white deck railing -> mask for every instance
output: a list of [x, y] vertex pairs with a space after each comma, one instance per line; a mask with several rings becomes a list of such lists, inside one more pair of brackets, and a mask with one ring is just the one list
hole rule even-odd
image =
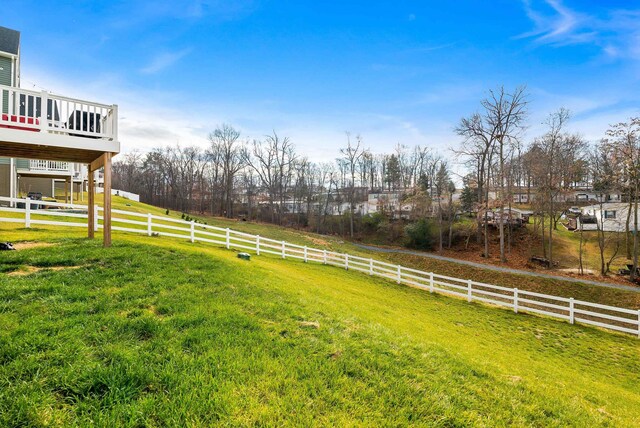
[[35, 171], [47, 171], [66, 172], [70, 171], [70, 163], [62, 161], [34, 160], [30, 160], [29, 165], [29, 169]]
[[[155, 236], [163, 236], [207, 243], [235, 249], [254, 251], [257, 255], [270, 254], [283, 259], [290, 258], [336, 266], [423, 289], [433, 293], [439, 293], [464, 299], [470, 302], [479, 302], [507, 308], [516, 313], [524, 312], [551, 317], [569, 322], [585, 324], [635, 335], [640, 338], [640, 309], [628, 309], [512, 288], [483, 283], [467, 279], [456, 278], [388, 263], [368, 258], [292, 244], [285, 241], [279, 241], [226, 228], [217, 227], [166, 217], [113, 209], [112, 230]], [[23, 208], [0, 208], [0, 213], [20, 213], [22, 217], [0, 217], [0, 222], [22, 223], [28, 229], [32, 224], [77, 227], [87, 227], [87, 206], [0, 197], [0, 201], [22, 204]], [[61, 208], [71, 208], [82, 212], [66, 212], [59, 210], [33, 210], [38, 206]], [[61, 221], [44, 220], [33, 216], [45, 216], [62, 217]], [[95, 219], [103, 220], [98, 211], [102, 209], [96, 206]], [[96, 229], [103, 227], [96, 222]]]
[[40, 92], [0, 85], [0, 127], [30, 131], [93, 138], [99, 138], [111, 140], [117, 140], [117, 105], [108, 105], [51, 94], [45, 91]]

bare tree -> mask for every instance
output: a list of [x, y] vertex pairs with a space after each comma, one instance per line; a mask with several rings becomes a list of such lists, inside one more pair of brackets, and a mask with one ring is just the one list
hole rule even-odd
[[[504, 240], [504, 204], [505, 200], [504, 187], [506, 176], [504, 167], [505, 161], [509, 153], [509, 146], [518, 141], [518, 137], [524, 126], [527, 104], [525, 92], [525, 87], [519, 87], [508, 93], [503, 86], [494, 91], [490, 91], [488, 97], [481, 101], [482, 112], [474, 114], [467, 118], [462, 118], [455, 131], [465, 139], [461, 148], [457, 153], [473, 163], [477, 172], [478, 199], [481, 204], [484, 200], [484, 224], [485, 258], [489, 255], [487, 219], [489, 208], [489, 185], [494, 156], [498, 156], [498, 183], [501, 190], [499, 198], [499, 205], [501, 210], [500, 233], [500, 252], [501, 260], [505, 261]], [[478, 223], [478, 231], [482, 223], [480, 217]]]
[[352, 143], [351, 136], [349, 132], [346, 133], [347, 139], [347, 145], [345, 148], [341, 148], [340, 151], [343, 156], [344, 165], [346, 166], [350, 175], [349, 190], [350, 222], [350, 236], [352, 239], [354, 235], [355, 193], [356, 184], [355, 180], [358, 167], [361, 159], [365, 151], [362, 147], [362, 139], [358, 134], [355, 138], [355, 143]]
[[219, 154], [219, 161], [222, 166], [223, 214], [230, 219], [233, 215], [233, 186], [236, 173], [242, 169], [245, 164], [246, 157], [245, 152], [245, 145], [240, 139], [240, 132], [228, 124], [223, 124], [215, 129], [209, 136], [209, 140], [211, 147], [211, 151]]
[[[607, 145], [615, 161], [616, 167], [612, 173], [619, 175], [621, 183], [628, 196], [627, 218], [625, 224], [626, 250], [628, 258], [632, 258], [632, 267], [630, 275], [630, 280], [635, 281], [638, 264], [638, 202], [640, 195], [640, 117], [632, 118], [627, 122], [622, 122], [614, 125], [606, 132], [608, 139], [602, 143]], [[633, 236], [631, 246], [629, 237], [631, 233], [631, 217], [633, 217]]]
[[[535, 154], [533, 173], [536, 177], [538, 192], [537, 196], [543, 205], [548, 216], [548, 244], [546, 256], [552, 265], [553, 261], [553, 234], [557, 227], [557, 223], [565, 208], [558, 210], [559, 196], [571, 186], [573, 174], [572, 169], [578, 160], [584, 159], [586, 144], [579, 135], [566, 133], [565, 128], [570, 116], [568, 110], [562, 108], [551, 114], [547, 120], [548, 131], [540, 138], [535, 140], [530, 150]], [[544, 244], [544, 229], [543, 231], [543, 246]]]

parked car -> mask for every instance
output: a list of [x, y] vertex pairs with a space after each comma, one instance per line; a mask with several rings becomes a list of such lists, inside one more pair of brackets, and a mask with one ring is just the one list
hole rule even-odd
[[578, 215], [582, 214], [581, 213], [581, 211], [580, 207], [572, 206], [574, 207], [571, 207], [567, 210], [569, 214]]

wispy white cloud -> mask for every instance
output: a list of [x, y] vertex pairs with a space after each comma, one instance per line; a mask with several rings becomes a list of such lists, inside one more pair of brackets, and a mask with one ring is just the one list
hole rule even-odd
[[585, 30], [590, 17], [571, 10], [558, 0], [546, 0], [543, 2], [527, 0], [523, 0], [523, 4], [527, 15], [534, 24], [534, 29], [519, 36], [521, 38], [534, 38], [538, 43], [565, 44], [570, 44], [587, 42], [597, 35], [595, 31]]
[[171, 52], [163, 52], [158, 54], [151, 60], [149, 64], [140, 70], [141, 73], [146, 74], [154, 74], [161, 71], [174, 64], [182, 58], [189, 54], [192, 49], [188, 48], [179, 51]]
[[576, 10], [569, 7], [561, 0], [521, 0], [527, 16], [534, 25], [533, 29], [517, 36], [515, 38], [531, 39], [537, 44], [541, 45], [562, 46], [582, 44], [590, 44], [598, 47], [605, 56], [611, 58], [624, 58], [640, 59], [640, 9], [611, 9], [600, 15]]

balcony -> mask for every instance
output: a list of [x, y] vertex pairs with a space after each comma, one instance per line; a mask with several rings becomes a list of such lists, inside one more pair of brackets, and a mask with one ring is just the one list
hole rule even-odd
[[[117, 133], [117, 106], [103, 104], [40, 92], [0, 85], [0, 144], [0, 156], [6, 151], [12, 150], [13, 156], [28, 158], [41, 158], [88, 163], [99, 157], [103, 152], [118, 153], [120, 149]], [[62, 168], [62, 165], [45, 164], [41, 166], [50, 170], [49, 166]], [[41, 146], [48, 146], [46, 155], [42, 154]]]
[[32, 171], [47, 171], [66, 172], [70, 172], [70, 162], [57, 161], [37, 160], [29, 160], [29, 169]]
[[43, 160], [36, 160], [16, 159], [16, 172], [18, 176], [23, 177], [43, 178], [71, 180], [75, 182], [82, 182], [88, 179], [87, 167], [81, 163], [77, 163], [61, 161]]

